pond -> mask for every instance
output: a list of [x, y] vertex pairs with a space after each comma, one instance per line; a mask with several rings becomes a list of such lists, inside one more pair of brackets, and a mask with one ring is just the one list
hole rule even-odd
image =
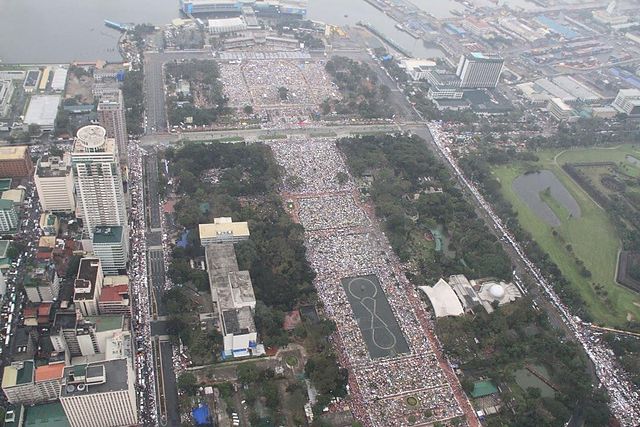
[[534, 173], [528, 173], [521, 175], [514, 180], [512, 184], [513, 189], [521, 200], [542, 220], [551, 226], [556, 227], [561, 225], [561, 220], [547, 202], [542, 199], [540, 193], [548, 189], [551, 197], [566, 210], [573, 217], [578, 219], [581, 215], [580, 206], [566, 188], [550, 170], [542, 170]]

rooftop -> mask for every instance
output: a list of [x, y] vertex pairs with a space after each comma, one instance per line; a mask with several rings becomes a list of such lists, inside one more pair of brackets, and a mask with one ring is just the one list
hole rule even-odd
[[56, 118], [61, 98], [59, 95], [35, 95], [31, 97], [24, 119], [24, 123], [29, 124], [35, 124], [43, 126], [53, 126]]
[[0, 146], [0, 160], [16, 160], [23, 159], [28, 153], [28, 146]]
[[129, 369], [126, 359], [117, 359], [70, 367], [65, 368], [64, 375], [67, 383], [61, 387], [61, 398], [69, 398], [75, 396], [103, 393], [127, 390], [129, 385]]
[[470, 59], [479, 60], [493, 62], [501, 62], [504, 60], [503, 59], [500, 55], [496, 54], [486, 53], [476, 52], [472, 52], [469, 54], [465, 56]]
[[123, 315], [103, 315], [99, 316], [85, 316], [84, 319], [94, 324], [96, 332], [102, 332], [114, 330], [121, 330], [123, 322]]
[[237, 308], [245, 306], [255, 306], [255, 297], [250, 276], [248, 271], [239, 271], [234, 248], [231, 243], [206, 247], [205, 251], [206, 261], [209, 274], [212, 297], [218, 303], [220, 311]]
[[[12, 180], [12, 178], [0, 178], [0, 191], [5, 191], [11, 188]], [[0, 147], [0, 151], [2, 148], [3, 147]], [[1, 161], [1, 157], [0, 159]]]
[[94, 296], [96, 282], [100, 268], [100, 263], [98, 258], [84, 258], [81, 259], [77, 277], [74, 284], [75, 286], [74, 299], [92, 299]]
[[250, 234], [247, 222], [233, 222], [229, 217], [224, 217], [220, 218], [215, 218], [213, 223], [203, 224], [199, 224], [200, 239], [213, 238], [222, 235], [245, 236], [249, 236]]
[[57, 311], [55, 315], [54, 322], [54, 329], [76, 329], [77, 320], [75, 311], [73, 312], [69, 312]]
[[0, 210], [10, 210], [14, 209], [14, 205], [13, 201], [5, 199], [0, 199]]
[[123, 226], [101, 226], [95, 228], [94, 233], [93, 240], [93, 244], [116, 244], [122, 242], [123, 232]]
[[497, 388], [489, 379], [484, 381], [479, 381], [474, 383], [474, 387], [471, 393], [472, 397], [475, 398], [481, 397], [493, 394], [498, 392]]
[[53, 403], [43, 404], [32, 406], [27, 408], [25, 418], [24, 427], [69, 427], [70, 425], [63, 408], [61, 402], [57, 402]]
[[31, 359], [26, 361], [17, 363], [5, 367], [2, 380], [2, 388], [10, 387], [29, 383], [33, 381], [34, 371], [34, 363]]
[[245, 334], [256, 331], [256, 329], [252, 313], [250, 307], [243, 307], [238, 309], [227, 310], [222, 312], [224, 325], [224, 333], [237, 335], [241, 334]]
[[421, 286], [418, 288], [425, 293], [429, 299], [433, 307], [436, 317], [453, 316], [457, 316], [463, 314], [464, 312], [463, 308], [455, 293], [449, 284], [444, 279], [440, 279], [433, 287], [425, 286]]
[[42, 178], [57, 177], [64, 177], [69, 173], [70, 169], [69, 157], [61, 158], [56, 156], [52, 156], [44, 155], [39, 161], [36, 170], [37, 176]]
[[121, 302], [125, 300], [124, 296], [126, 295], [128, 300], [128, 295], [129, 291], [128, 286], [129, 285], [123, 284], [122, 285], [108, 286], [103, 287], [100, 295], [99, 302]]
[[24, 202], [25, 195], [25, 191], [24, 190], [20, 188], [15, 188], [17, 189], [12, 189], [2, 192], [1, 198], [5, 200], [9, 200], [13, 202], [15, 204], [20, 204]]
[[55, 363], [53, 364], [43, 365], [36, 368], [35, 371], [35, 382], [44, 381], [60, 378], [62, 377], [65, 365], [64, 363]]

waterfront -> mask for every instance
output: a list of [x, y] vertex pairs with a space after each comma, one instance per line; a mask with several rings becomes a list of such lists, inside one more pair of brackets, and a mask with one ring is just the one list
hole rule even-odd
[[[110, 61], [120, 61], [116, 46], [119, 33], [104, 26], [104, 19], [127, 23], [151, 23], [157, 25], [166, 24], [179, 15], [177, 0], [59, 0], [52, 2], [41, 0], [0, 0], [0, 41], [0, 61], [7, 63], [61, 63], [80, 60], [104, 59]], [[389, 37], [419, 57], [443, 56], [439, 50], [425, 47], [420, 40], [416, 40], [395, 27], [396, 22], [363, 0], [308, 0], [308, 18], [338, 25], [354, 25], [359, 21], [369, 22]], [[413, 0], [414, 4], [437, 17], [448, 17], [452, 9], [460, 10], [463, 6], [454, 0], [435, 1], [427, 0]], [[507, 0], [511, 4], [519, 6], [532, 4], [522, 0]], [[479, 4], [490, 3], [486, 0], [478, 0]]]

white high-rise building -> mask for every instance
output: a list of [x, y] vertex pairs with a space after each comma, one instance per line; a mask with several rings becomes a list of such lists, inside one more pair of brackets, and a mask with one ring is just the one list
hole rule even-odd
[[101, 226], [123, 226], [127, 231], [127, 219], [123, 187], [118, 159], [118, 153], [114, 138], [106, 138], [106, 130], [101, 126], [89, 125], [78, 130], [71, 157], [76, 191], [77, 205], [77, 215], [82, 217], [85, 229], [91, 238], [96, 227]]
[[465, 88], [495, 88], [499, 80], [504, 64], [504, 59], [498, 55], [485, 54], [477, 52], [466, 54], [461, 56], [456, 73], [461, 81], [460, 87]]
[[138, 421], [134, 386], [135, 376], [131, 363], [128, 358], [124, 358], [81, 365], [76, 365], [65, 368], [64, 373], [63, 384], [60, 390], [60, 400], [71, 427], [113, 427], [137, 425]]
[[55, 156], [43, 156], [39, 161], [35, 170], [34, 179], [41, 207], [43, 211], [71, 213], [75, 211], [75, 199], [72, 173], [71, 168], [70, 156], [67, 154], [62, 158]]
[[114, 138], [118, 149], [120, 165], [125, 167], [127, 163], [127, 147], [128, 137], [126, 125], [125, 110], [124, 101], [122, 91], [118, 90], [119, 91], [103, 94], [100, 99], [97, 108], [99, 124], [106, 129], [108, 138]]

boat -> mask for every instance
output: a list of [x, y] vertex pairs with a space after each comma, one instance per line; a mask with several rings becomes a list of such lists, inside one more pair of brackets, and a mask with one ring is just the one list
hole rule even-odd
[[121, 24], [113, 21], [107, 20], [105, 18], [104, 23], [107, 27], [115, 29], [119, 31], [124, 32], [128, 30], [129, 29], [129, 25], [125, 24]]

